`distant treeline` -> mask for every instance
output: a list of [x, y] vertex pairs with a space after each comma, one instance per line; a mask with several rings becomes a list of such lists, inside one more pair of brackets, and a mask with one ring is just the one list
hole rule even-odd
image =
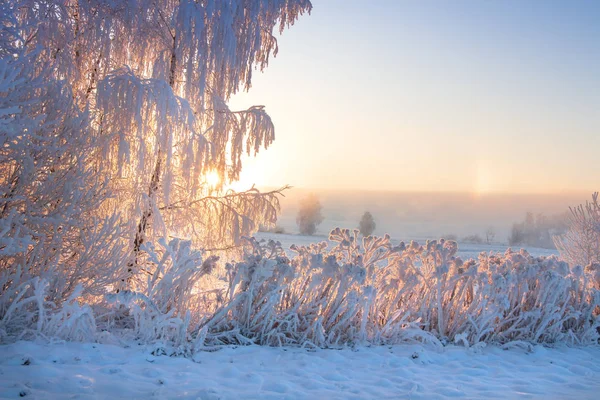
[[560, 214], [549, 216], [542, 214], [535, 215], [531, 212], [527, 212], [525, 218], [522, 222], [514, 223], [508, 241], [509, 246], [518, 246], [522, 245], [545, 248], [554, 249], [555, 245], [553, 241], [553, 236], [564, 234], [568, 229], [569, 225], [568, 212]]

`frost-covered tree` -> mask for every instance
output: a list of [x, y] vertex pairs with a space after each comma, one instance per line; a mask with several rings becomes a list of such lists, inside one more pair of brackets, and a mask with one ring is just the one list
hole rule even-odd
[[366, 237], [366, 236], [370, 236], [374, 231], [376, 227], [376, 224], [372, 215], [369, 211], [366, 211], [362, 216], [359, 225], [359, 230], [362, 235]]
[[598, 200], [598, 191], [592, 195], [592, 201], [576, 207], [570, 207], [569, 228], [565, 234], [554, 236], [554, 242], [561, 255], [561, 257], [572, 265], [587, 266], [592, 263], [600, 263], [600, 204]]
[[89, 113], [74, 105], [73, 94], [67, 82], [56, 77], [39, 56], [43, 49], [35, 48], [28, 50], [24, 44], [32, 40], [36, 27], [19, 21], [16, 8], [10, 3], [1, 3], [0, 11], [0, 337], [24, 330], [34, 325], [40, 328], [45, 324], [44, 313], [47, 305], [58, 308], [75, 293], [93, 295], [101, 293], [106, 286], [118, 280], [118, 266], [121, 260], [119, 248], [120, 232], [116, 218], [99, 218], [97, 211], [107, 201], [107, 181], [95, 172], [92, 161], [99, 151], [92, 136], [86, 135], [90, 122]]
[[[96, 329], [93, 315], [77, 307], [86, 302], [99, 307], [101, 295], [128, 282], [149, 300], [148, 306], [177, 319], [192, 302], [191, 287], [210, 270], [215, 258], [201, 256], [194, 248], [215, 249], [235, 247], [242, 235], [251, 233], [259, 223], [272, 224], [276, 218], [279, 191], [261, 193], [253, 188], [241, 193], [223, 189], [240, 176], [242, 154], [255, 154], [274, 140], [274, 126], [261, 105], [244, 110], [230, 110], [226, 103], [238, 90], [249, 89], [253, 70], [266, 68], [270, 56], [278, 53], [274, 29], [282, 30], [312, 8], [309, 0], [199, 0], [16, 0], [0, 3], [0, 253], [0, 340], [20, 330], [73, 338]], [[162, 241], [163, 236], [185, 237], [194, 243], [177, 240]], [[216, 174], [220, 183], [208, 182]], [[80, 326], [73, 318], [86, 322]]]
[[[130, 272], [135, 272], [144, 261], [143, 248], [150, 237], [169, 235], [191, 238], [195, 244], [207, 248], [220, 248], [235, 245], [241, 235], [251, 233], [258, 224], [273, 224], [278, 207], [277, 192], [261, 193], [254, 189], [241, 193], [223, 190], [226, 184], [239, 178], [243, 154], [255, 154], [274, 140], [274, 127], [263, 106], [255, 106], [245, 110], [230, 110], [226, 103], [239, 89], [250, 89], [253, 70], [267, 67], [270, 56], [278, 53], [277, 41], [273, 33], [276, 26], [281, 31], [312, 7], [309, 0], [229, 0], [225, 1], [203, 0], [59, 0], [55, 1], [17, 0], [10, 5], [18, 12], [19, 23], [30, 27], [21, 46], [28, 51], [39, 50], [38, 67], [51, 71], [54, 78], [64, 80], [78, 109], [87, 112], [90, 123], [85, 133], [103, 147], [89, 167], [109, 180], [113, 200], [100, 210], [116, 210], [128, 226], [131, 246]], [[217, 173], [221, 183], [215, 187], [207, 183], [207, 176]]]
[[298, 212], [296, 220], [300, 233], [304, 235], [313, 235], [316, 231], [318, 225], [323, 222], [324, 218], [322, 214], [322, 207], [320, 202], [316, 195], [310, 194], [300, 201], [300, 208]]

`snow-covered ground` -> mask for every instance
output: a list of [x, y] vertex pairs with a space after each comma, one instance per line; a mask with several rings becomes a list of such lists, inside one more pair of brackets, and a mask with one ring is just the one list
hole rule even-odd
[[473, 399], [597, 399], [600, 392], [600, 347], [576, 348], [559, 347], [551, 349], [537, 346], [530, 349], [489, 347], [477, 349], [450, 346], [440, 350], [416, 345], [309, 351], [296, 348], [240, 347], [200, 353], [193, 360], [180, 357], [152, 356], [149, 348], [138, 346], [127, 348], [109, 345], [72, 343], [45, 345], [27, 342], [0, 346], [0, 399], [13, 399], [21, 397], [33, 399], [146, 399], [150, 398], [179, 399], [385, 399], [393, 398], [424, 399], [468, 398]]
[[[291, 234], [277, 234], [264, 232], [260, 232], [255, 235], [257, 239], [271, 239], [280, 242], [283, 248], [291, 255], [296, 254], [288, 249], [293, 244], [305, 246], [315, 242], [328, 241], [326, 236], [307, 236]], [[481, 252], [488, 253], [492, 252], [503, 254], [509, 246], [501, 244], [475, 244], [458, 242], [458, 255], [464, 260], [471, 258], [477, 258]], [[526, 249], [532, 256], [542, 256], [559, 255], [556, 250], [528, 247]], [[392, 243], [398, 243], [402, 240], [406, 243], [410, 242], [410, 239], [396, 239], [392, 237]], [[422, 238], [414, 239], [421, 244], [425, 244], [426, 239]], [[513, 250], [518, 250], [518, 247], [513, 247]]]

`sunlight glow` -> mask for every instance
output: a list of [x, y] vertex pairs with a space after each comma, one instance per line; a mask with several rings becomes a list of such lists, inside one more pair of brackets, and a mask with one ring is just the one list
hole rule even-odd
[[284, 178], [279, 179], [274, 176], [277, 170], [277, 169], [271, 167], [272, 163], [282, 163], [277, 158], [273, 162], [273, 155], [268, 152], [264, 152], [261, 156], [257, 158], [249, 156], [244, 156], [243, 161], [244, 166], [240, 174], [239, 180], [227, 184], [225, 189], [230, 189], [239, 192], [245, 191], [255, 186], [259, 187], [272, 186], [276, 186], [282, 181], [286, 182]]
[[220, 176], [218, 172], [214, 170], [212, 170], [205, 175], [205, 181], [207, 185], [211, 188], [216, 188], [220, 185], [221, 181], [221, 180]]

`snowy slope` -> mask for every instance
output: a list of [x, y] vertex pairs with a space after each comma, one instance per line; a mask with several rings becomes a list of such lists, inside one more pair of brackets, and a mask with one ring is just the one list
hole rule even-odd
[[560, 347], [553, 349], [536, 346], [529, 351], [517, 348], [503, 350], [497, 347], [489, 347], [476, 350], [450, 346], [440, 351], [416, 345], [335, 350], [308, 351], [295, 348], [241, 347], [201, 353], [193, 360], [177, 357], [152, 357], [149, 347], [137, 346], [125, 348], [110, 345], [69, 343], [65, 344], [43, 345], [30, 342], [0, 346], [0, 398], [60, 399], [67, 398], [96, 399], [145, 399], [149, 398], [200, 399], [369, 399], [396, 398], [419, 399], [444, 399], [456, 397], [475, 399], [531, 398], [536, 399], [595, 399], [600, 391], [600, 347], [589, 347], [584, 349]]

